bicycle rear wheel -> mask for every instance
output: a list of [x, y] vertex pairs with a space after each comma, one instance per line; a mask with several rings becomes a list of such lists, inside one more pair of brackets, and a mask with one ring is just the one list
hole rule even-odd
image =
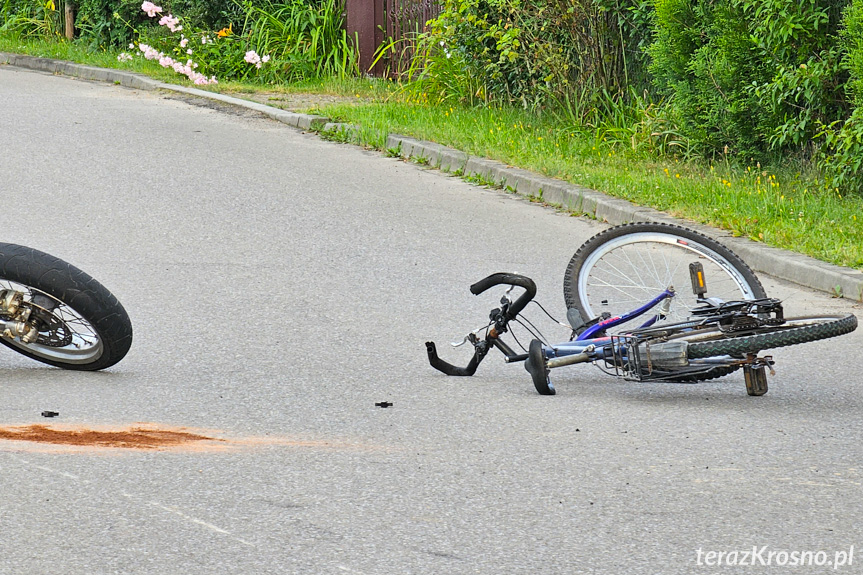
[[[696, 303], [690, 287], [689, 264], [695, 262], [702, 263], [709, 297], [716, 297], [726, 301], [765, 298], [766, 294], [759, 280], [743, 260], [726, 247], [702, 234], [679, 226], [659, 223], [634, 223], [614, 227], [597, 234], [582, 245], [569, 262], [564, 279], [564, 296], [567, 307], [577, 309], [585, 322], [597, 317], [604, 312], [610, 313], [612, 317], [622, 315], [646, 303], [672, 285], [676, 290], [666, 322], [679, 322], [689, 318], [689, 311]], [[628, 329], [621, 325], [617, 331]]]
[[857, 318], [852, 314], [839, 315], [807, 316], [786, 319], [784, 324], [777, 326], [769, 326], [735, 334], [713, 330], [703, 333], [682, 336], [678, 338], [688, 342], [687, 355], [688, 359], [696, 359], [720, 356], [734, 356], [741, 357], [749, 353], [756, 353], [762, 350], [789, 346], [838, 336], [854, 331], [858, 325]]

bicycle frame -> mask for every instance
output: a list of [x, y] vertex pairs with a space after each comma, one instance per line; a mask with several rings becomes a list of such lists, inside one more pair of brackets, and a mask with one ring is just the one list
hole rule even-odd
[[[600, 345], [608, 344], [612, 338], [608, 336], [594, 337], [609, 329], [628, 322], [643, 315], [655, 307], [676, 296], [673, 288], [668, 288], [644, 305], [621, 316], [610, 318], [589, 327], [574, 340], [548, 347], [544, 345], [544, 352], [547, 359], [584, 353], [587, 348], [592, 345], [601, 350]], [[639, 327], [639, 329], [649, 327], [657, 322], [664, 315], [661, 311]], [[594, 359], [603, 359], [603, 357], [597, 357]]]
[[[627, 335], [594, 337], [613, 327], [624, 324], [643, 315], [655, 307], [675, 297], [675, 290], [670, 287], [642, 306], [623, 315], [599, 322], [585, 330], [575, 340], [549, 346], [543, 345], [542, 350], [546, 365], [550, 369], [574, 364], [606, 360], [614, 365], [616, 369], [623, 365], [631, 365], [631, 359], [638, 364], [638, 349], [629, 350], [628, 342], [633, 339]], [[698, 365], [697, 369], [703, 369], [710, 366], [726, 365], [730, 362], [727, 358], [706, 358], [691, 362]], [[652, 326], [665, 315], [661, 312], [635, 329], [642, 329]], [[506, 361], [511, 362], [524, 356], [516, 356]], [[627, 373], [617, 374], [627, 376]]]

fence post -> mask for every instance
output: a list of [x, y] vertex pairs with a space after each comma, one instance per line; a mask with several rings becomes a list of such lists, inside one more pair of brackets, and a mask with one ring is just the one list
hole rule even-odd
[[386, 0], [345, 0], [347, 32], [351, 39], [356, 38], [360, 68], [361, 72], [379, 75], [381, 66], [377, 65], [375, 70], [370, 70], [375, 51], [383, 43], [383, 33], [381, 28], [384, 23], [385, 4]]
[[75, 17], [74, 12], [75, 8], [74, 4], [70, 1], [66, 1], [64, 10], [65, 28], [65, 37], [69, 40], [74, 40], [74, 21]]

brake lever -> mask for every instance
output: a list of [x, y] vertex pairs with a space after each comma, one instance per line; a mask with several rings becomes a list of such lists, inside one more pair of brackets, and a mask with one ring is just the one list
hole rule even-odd
[[482, 330], [488, 328], [488, 324], [480, 327], [466, 335], [461, 341], [451, 342], [450, 345], [454, 348], [459, 347], [463, 345], [468, 342], [473, 343], [478, 340], [477, 334]]

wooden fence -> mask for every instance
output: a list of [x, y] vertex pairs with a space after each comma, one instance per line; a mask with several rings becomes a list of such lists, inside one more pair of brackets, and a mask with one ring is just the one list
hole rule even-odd
[[[347, 24], [348, 33], [352, 38], [356, 34], [360, 56], [361, 70], [378, 76], [404, 70], [408, 63], [412, 52], [412, 38], [418, 32], [425, 30], [425, 23], [439, 14], [441, 9], [440, 0], [346, 0]], [[375, 67], [370, 69], [378, 47], [398, 40], [398, 48], [379, 61]]]

